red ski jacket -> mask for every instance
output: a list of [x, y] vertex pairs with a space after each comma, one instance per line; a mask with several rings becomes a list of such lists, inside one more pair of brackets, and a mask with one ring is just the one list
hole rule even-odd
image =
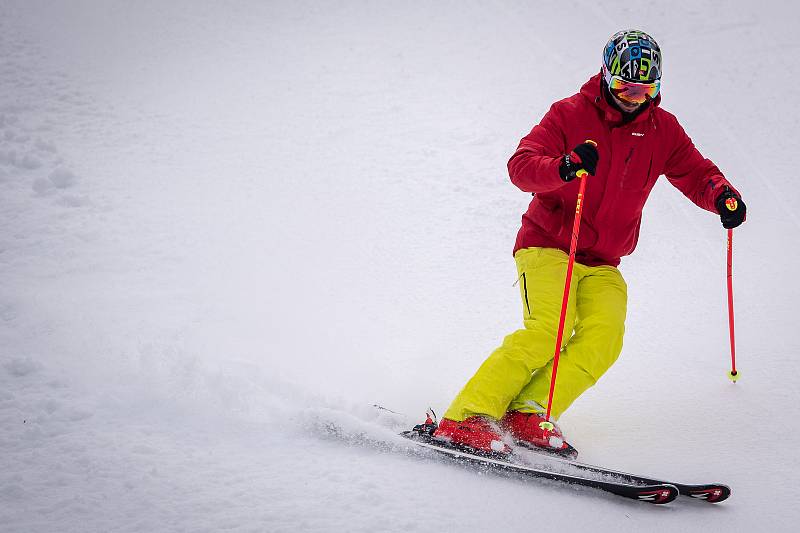
[[596, 175], [587, 177], [576, 261], [589, 266], [607, 265], [618, 266], [621, 257], [632, 253], [637, 244], [643, 207], [658, 177], [664, 173], [670, 182], [698, 206], [717, 214], [714, 202], [726, 185], [735, 190], [711, 161], [703, 157], [673, 115], [659, 107], [660, 95], [631, 122], [622, 125], [622, 114], [611, 106], [601, 94], [601, 75], [597, 74], [584, 84], [579, 93], [555, 103], [541, 121], [521, 142], [508, 164], [511, 181], [523, 191], [535, 194], [523, 219], [513, 251], [529, 247], [549, 247], [569, 251], [579, 185], [578, 178], [566, 184], [559, 176], [561, 157], [589, 138], [598, 143], [599, 160]]

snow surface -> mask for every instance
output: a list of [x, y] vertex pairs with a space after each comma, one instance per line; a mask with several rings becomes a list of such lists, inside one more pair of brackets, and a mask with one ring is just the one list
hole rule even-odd
[[[794, 457], [800, 444], [796, 270], [800, 221], [795, 204], [798, 116], [797, 5], [791, 2], [664, 2], [650, 6], [620, 2], [341, 2], [2, 0], [0, 12], [0, 531], [529, 531], [544, 528], [568, 531], [793, 531], [800, 517], [789, 478], [800, 473]], [[586, 462], [690, 482], [721, 481], [733, 486], [732, 499], [717, 506], [681, 501], [663, 509], [552, 483], [504, 479], [402, 454], [394, 431], [421, 418], [429, 405], [441, 411], [489, 352], [521, 321], [511, 248], [528, 197], [508, 182], [505, 164], [517, 143], [555, 100], [572, 94], [597, 68], [607, 36], [625, 27], [640, 27], [657, 37], [665, 53], [664, 107], [676, 114], [697, 144], [742, 190], [751, 219], [735, 234], [735, 266], [739, 383], [729, 384], [725, 287], [725, 235], [717, 218], [693, 206], [663, 179], [646, 208], [639, 249], [621, 265], [631, 293], [626, 347], [618, 364], [559, 421]], [[371, 408], [376, 402], [409, 416], [405, 418]]]

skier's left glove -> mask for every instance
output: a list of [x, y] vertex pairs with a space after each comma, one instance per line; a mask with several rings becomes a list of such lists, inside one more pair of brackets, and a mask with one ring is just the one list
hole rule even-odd
[[739, 195], [731, 190], [728, 186], [725, 186], [725, 190], [718, 196], [715, 202], [715, 206], [720, 216], [722, 224], [725, 229], [732, 229], [737, 227], [745, 221], [746, 217], [746, 206]]

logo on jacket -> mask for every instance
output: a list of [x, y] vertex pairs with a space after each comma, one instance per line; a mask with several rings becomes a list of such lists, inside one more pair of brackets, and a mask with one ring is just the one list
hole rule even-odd
[[632, 132], [632, 135], [635, 136], [640, 137], [644, 137], [645, 134], [644, 133], [636, 132]]

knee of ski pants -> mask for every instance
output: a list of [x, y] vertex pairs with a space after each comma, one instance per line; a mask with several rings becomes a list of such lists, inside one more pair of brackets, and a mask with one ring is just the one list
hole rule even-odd
[[552, 358], [556, 339], [555, 326], [548, 327], [533, 320], [525, 320], [525, 328], [519, 329], [505, 337], [500, 348], [493, 353], [492, 357], [498, 357], [506, 361], [511, 365], [516, 364], [525, 366], [529, 374], [544, 365]]
[[596, 382], [617, 360], [622, 350], [627, 310], [627, 287], [620, 273], [614, 269], [605, 275], [607, 281], [600, 286], [591, 287], [595, 290], [584, 296], [583, 301], [579, 306], [575, 335], [571, 343], [576, 357], [574, 362]]

